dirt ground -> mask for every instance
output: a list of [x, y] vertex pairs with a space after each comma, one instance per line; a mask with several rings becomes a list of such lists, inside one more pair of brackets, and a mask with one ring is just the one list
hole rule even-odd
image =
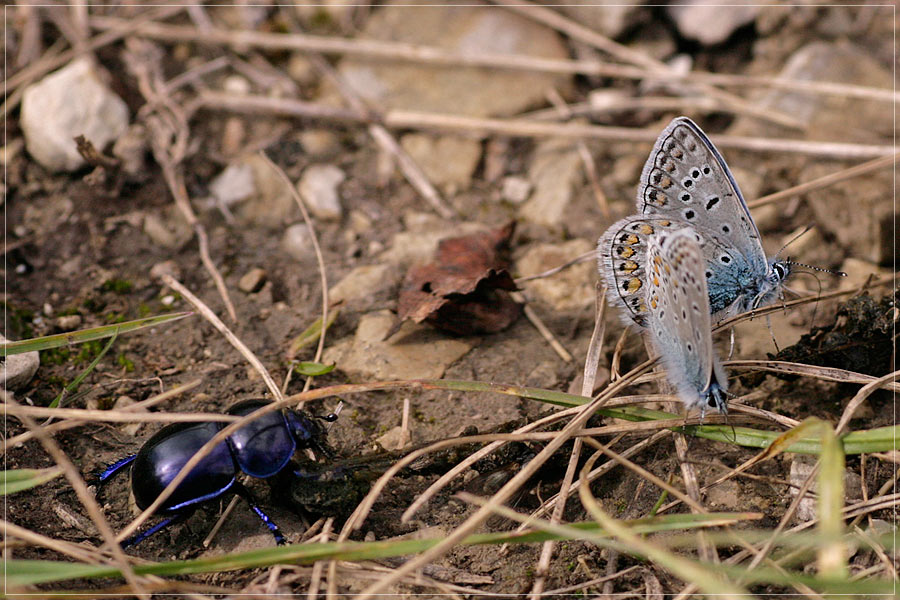
[[[203, 108], [189, 113], [185, 157], [176, 166], [239, 318], [232, 322], [201, 258], [198, 240], [176, 207], [157, 154], [146, 140], [139, 153], [141, 168], [129, 174], [119, 163], [98, 179], [92, 165], [56, 173], [38, 163], [24, 146], [18, 110], [8, 113], [5, 153], [5, 320], [8, 338], [20, 339], [63, 332], [78, 314], [77, 330], [191, 307], [150, 273], [154, 266], [170, 260], [178, 279], [211, 307], [281, 383], [289, 367], [289, 343], [321, 316], [321, 287], [316, 257], [308, 244], [299, 252], [286, 250], [286, 229], [304, 222], [296, 207], [268, 220], [258, 216], [277, 204], [262, 191], [224, 211], [212, 198], [211, 183], [246, 150], [264, 149], [296, 184], [311, 165], [328, 164], [342, 171], [338, 217], [313, 216], [330, 287], [362, 267], [385, 267], [376, 284], [347, 292], [339, 315], [327, 333], [325, 362], [336, 362], [336, 370], [314, 379], [313, 388], [403, 376], [381, 341], [359, 349], [360, 324], [394, 318], [401, 277], [413, 260], [395, 258], [404, 252], [425, 261], [437, 238], [518, 221], [510, 246], [512, 276], [532, 275], [590, 249], [610, 223], [635, 211], [632, 198], [650, 144], [592, 139], [585, 142], [610, 211], [606, 215], [578, 158], [562, 215], [548, 222], [504, 195], [505, 178], [520, 178], [541, 189], [535, 163], [548, 155], [547, 139], [524, 136], [476, 136], [476, 160], [466, 180], [437, 185], [455, 218], [441, 218], [359, 124]], [[639, 53], [665, 62], [684, 55], [701, 71], [775, 76], [810, 43], [822, 46], [808, 78], [879, 87], [892, 66], [891, 20], [864, 14], [865, 6], [763, 11], [716, 44], [693, 40], [665, 8], [636, 6], [613, 37]], [[504, 383], [580, 393], [581, 374], [593, 326], [596, 268], [582, 264], [547, 280], [549, 287], [522, 286], [531, 307], [573, 358], [564, 361], [524, 316], [502, 332], [458, 337], [408, 323], [390, 343], [460, 344], [438, 352], [425, 377]], [[265, 385], [234, 347], [203, 318], [196, 316], [120, 338], [68, 402], [69, 407], [111, 408], [200, 379], [194, 392], [159, 404], [154, 410], [221, 412], [240, 399], [268, 396]], [[788, 251], [795, 261], [849, 271], [852, 286], [894, 267], [875, 231], [893, 218], [889, 169], [754, 210], [767, 250], [774, 253], [803, 226], [817, 227]], [[548, 405], [500, 394], [400, 390], [342, 396], [343, 412], [328, 434], [339, 461], [379, 451], [378, 439], [401, 423], [404, 400], [409, 400], [411, 445], [472, 432], [507, 431], [555, 410]], [[880, 145], [891, 144], [890, 103], [817, 96], [734, 87], [729, 90], [762, 106], [792, 109], [807, 127], [791, 131], [730, 110], [637, 108], [585, 114], [578, 122], [660, 130], [674, 116], [687, 113], [712, 134]], [[354, 539], [383, 540], [406, 534], [445, 535], [475, 509], [452, 496], [461, 490], [487, 496], [541, 448], [537, 443], [522, 443], [479, 465], [445, 489], [407, 525], [399, 520], [404, 509], [460, 456], [441, 456], [393, 480]], [[327, 75], [290, 66], [301, 52], [155, 40], [165, 81], [224, 55], [231, 62], [167, 98], [182, 109], [205, 90], [226, 89], [229, 76], [260, 87], [248, 70], [294, 82], [288, 97], [324, 103]], [[226, 502], [215, 502], [128, 552], [145, 559], [164, 560], [225, 553], [273, 544], [261, 522], [240, 502], [208, 550], [201, 545]], [[733, 370], [730, 391], [738, 397], [754, 391], [753, 405], [800, 420], [813, 415], [835, 423], [859, 386]], [[500, 547], [460, 547], [439, 561], [441, 579], [486, 592], [521, 594], [531, 591], [540, 544]], [[66, 480], [59, 478], [33, 491], [8, 497], [6, 519], [48, 537], [97, 544], [100, 538]], [[722, 150], [750, 200], [868, 160], [728, 149]], [[708, 493], [703, 505], [715, 510], [763, 512], [762, 526], [775, 526], [791, 501], [792, 457], [770, 461]], [[355, 37], [378, 14], [398, 6], [375, 6], [357, 11], [283, 15], [288, 9], [264, 9], [252, 18], [222, 10], [207, 10], [217, 27], [268, 32], [298, 32]], [[55, 439], [86, 477], [139, 447], [160, 425], [91, 424], [61, 432]], [[103, 341], [43, 352], [39, 370], [15, 398], [44, 407], [102, 350]], [[593, 485], [594, 496], [618, 519], [647, 516], [659, 498], [659, 489], [619, 466]], [[154, 114], [124, 54], [133, 47], [120, 40], [95, 51], [111, 90], [124, 99], [133, 123], [152, 128]], [[559, 589], [601, 577], [610, 566], [610, 554], [586, 543], [561, 543], [550, 565], [545, 590]], [[577, 106], [599, 88], [637, 99], [649, 95], [678, 99], [678, 86], [578, 75], [555, 85], [562, 102]], [[782, 350], [818, 326], [832, 330], [843, 297], [772, 315], [772, 329]], [[701, 486], [753, 456], [756, 450], [694, 438], [688, 444]], [[297, 510], [284, 491], [254, 480], [252, 488], [292, 542], [301, 539], [308, 524], [329, 514]], [[527, 514], [559, 489], [571, 446], [567, 444], [514, 499], [514, 509]], [[610, 592], [643, 594], [654, 578], [666, 594], [682, 589], [677, 579], [649, 563], [622, 555], [614, 568], [642, 567], [615, 581]], [[892, 309], [878, 300], [889, 288], [876, 288], [869, 308], [845, 307], [835, 327], [850, 344]], [[763, 318], [737, 327], [735, 360], [774, 357], [777, 352]], [[642, 467], [683, 489], [671, 435], [632, 458]], [[97, 494], [105, 515], [117, 531], [134, 518], [125, 476]], [[835, 365], [879, 377], [891, 370], [893, 346], [879, 338], [855, 349], [865, 357], [857, 370], [839, 355]], [[848, 504], [864, 485], [871, 493], [892, 476], [890, 462], [870, 461], [861, 480], [859, 457], [848, 457]], [[893, 425], [892, 396], [882, 391], [851, 421], [851, 430]], [[33, 440], [6, 453], [6, 469], [47, 467], [54, 463]], [[268, 571], [255, 570], [189, 578], [236, 591], [266, 578]], [[598, 385], [607, 382], [622, 321], [609, 311]], [[831, 290], [846, 283], [823, 274], [790, 280], [799, 291]], [[619, 374], [646, 359], [639, 338], [628, 335]], [[567, 55], [587, 60], [606, 55], [554, 32]], [[38, 29], [45, 51], [60, 34], [44, 8]], [[33, 547], [14, 550], [15, 558], [63, 559], [52, 551]], [[6, 32], [6, 52], [20, 53], [25, 25]], [[256, 268], [265, 272], [260, 288], [244, 292], [240, 280]], [[347, 574], [338, 585], [342, 592], [360, 591], [370, 581]], [[304, 407], [315, 415], [333, 411], [337, 397]], [[563, 517], [571, 521], [588, 518], [575, 497]], [[535, 100], [509, 117], [550, 106], [543, 91]], [[625, 436], [612, 447], [620, 452], [647, 437], [639, 433]], [[309, 570], [280, 591], [305, 593]], [[823, 347], [810, 345], [811, 351], [788, 359], [814, 364]], [[850, 48], [864, 58], [856, 72], [843, 68]], [[508, 531], [512, 523], [495, 516], [481, 530]], [[26, 430], [17, 420], [7, 420], [7, 439]], [[305, 378], [294, 375], [286, 393], [302, 392]], [[105, 17], [130, 17], [127, 8], [106, 8]], [[165, 22], [192, 25], [190, 15], [180, 12]], [[309, 131], [322, 132], [327, 148], [315, 148]], [[551, 159], [552, 178], [564, 178], [565, 168]], [[296, 359], [314, 360], [315, 345], [304, 348]], [[337, 56], [326, 57], [343, 74], [350, 72]], [[148, 223], [161, 223], [168, 235], [156, 235]], [[430, 594], [433, 589], [403, 587], [402, 592]], [[390, 129], [399, 138], [416, 128]], [[587, 587], [585, 594], [600, 593], [603, 584]], [[845, 217], [849, 198], [858, 214]], [[569, 252], [550, 251], [578, 241]], [[60, 8], [61, 23], [74, 18]], [[565, 152], [574, 142], [556, 140]], [[631, 392], [652, 393], [647, 384]]]

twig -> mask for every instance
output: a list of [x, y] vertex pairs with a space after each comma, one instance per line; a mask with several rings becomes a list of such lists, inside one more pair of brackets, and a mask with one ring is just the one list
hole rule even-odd
[[[113, 563], [121, 572], [127, 582], [140, 597], [149, 599], [149, 595], [144, 591], [141, 584], [116, 538], [115, 534], [104, 516], [100, 507], [75, 466], [53, 438], [32, 419], [26, 415], [20, 415], [22, 422], [35, 436], [56, 464], [61, 468], [81, 503], [85, 508], [93, 523], [112, 552]], [[11, 406], [20, 407], [19, 403], [9, 393], [6, 397], [7, 409]]]
[[[555, 29], [574, 39], [602, 50], [625, 62], [645, 68], [649, 71], [644, 79], [652, 79], [658, 73], [669, 73], [673, 71], [668, 65], [643, 53], [620, 44], [597, 32], [566, 17], [560, 13], [525, 0], [492, 0], [495, 4], [499, 4], [521, 15]], [[701, 89], [706, 94], [749, 113], [759, 118], [791, 128], [803, 129], [803, 124], [792, 116], [788, 114], [758, 106], [728, 92], [689, 78], [684, 85]]]
[[893, 102], [894, 94], [892, 90], [832, 82], [789, 80], [779, 78], [693, 71], [686, 73], [668, 71], [651, 71], [645, 68], [592, 60], [553, 59], [519, 55], [486, 53], [472, 54], [453, 53], [445, 49], [400, 42], [307, 35], [298, 33], [283, 34], [248, 31], [219, 30], [199, 31], [195, 27], [149, 22], [137, 26], [130, 21], [117, 18], [96, 16], [90, 19], [90, 26], [100, 30], [113, 30], [128, 25], [141, 36], [169, 42], [187, 42], [243, 48], [252, 47], [269, 50], [313, 51], [328, 55], [361, 56], [370, 59], [381, 59], [447, 66], [483, 67], [564, 74], [577, 74], [638, 80], [648, 79], [730, 86], [769, 87], [794, 91]]
[[[394, 157], [398, 166], [406, 179], [442, 218], [450, 220], [456, 216], [454, 212], [447, 204], [419, 166], [382, 124], [373, 122], [368, 127], [369, 134], [380, 148]], [[344, 99], [359, 116], [366, 118], [374, 112], [371, 108], [334, 68], [318, 55], [312, 54], [310, 58], [314, 66], [334, 83]]]
[[[263, 150], [258, 153], [263, 159], [277, 174], [291, 194], [297, 205], [309, 230], [317, 261], [321, 284], [321, 294], [322, 310], [320, 334], [314, 359], [317, 363], [320, 359], [323, 353], [327, 328], [329, 306], [328, 297], [328, 283], [324, 259], [313, 223], [306, 206], [297, 189], [288, 178], [285, 172], [270, 159]], [[304, 385], [303, 391], [308, 391], [313, 378], [308, 376]]]
[[574, 357], [565, 349], [537, 314], [530, 306], [525, 297], [521, 292], [514, 291], [509, 293], [513, 300], [523, 305], [523, 311], [526, 317], [548, 343], [555, 352], [566, 362], [572, 362]]
[[892, 155], [881, 157], [813, 180], [757, 199], [748, 203], [749, 208], [755, 208], [777, 202], [786, 198], [793, 197], [827, 187], [845, 180], [856, 177], [894, 165], [900, 158], [900, 152]]
[[[391, 110], [384, 114], [381, 120], [385, 127], [393, 129], [425, 129], [455, 132], [459, 131], [519, 137], [567, 137], [629, 142], [652, 143], [660, 133], [655, 129], [618, 127], [569, 123], [552, 123], [523, 119], [496, 119], [400, 110]], [[379, 118], [376, 114], [361, 115], [352, 111], [341, 110], [296, 100], [249, 95], [235, 96], [219, 92], [203, 91], [194, 106], [210, 110], [225, 110], [250, 114], [266, 114], [323, 119], [367, 124]], [[715, 134], [712, 138], [719, 148], [731, 148], [757, 152], [782, 152], [843, 159], [858, 159], [894, 155], [894, 148], [888, 145], [871, 145], [848, 143], [747, 137]]]

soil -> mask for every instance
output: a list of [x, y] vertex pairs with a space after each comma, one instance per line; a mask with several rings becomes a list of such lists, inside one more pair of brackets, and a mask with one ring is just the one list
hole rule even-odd
[[[49, 173], [21, 150], [8, 162], [6, 203], [7, 243], [16, 246], [6, 254], [6, 319], [12, 340], [57, 333], [59, 316], [80, 315], [80, 329], [190, 308], [149, 273], [155, 264], [173, 260], [181, 282], [212, 308], [280, 381], [288, 368], [287, 347], [321, 315], [319, 270], [312, 252], [299, 260], [286, 256], [281, 244], [284, 228], [230, 222], [220, 210], [194, 205], [209, 237], [209, 253], [224, 278], [239, 319], [232, 323], [201, 260], [196, 237], [176, 248], [162, 247], [141, 230], [142, 215], [179, 219], [160, 168], [148, 153], [146, 170], [136, 175], [117, 174], [98, 184], [89, 179], [90, 167], [71, 173]], [[110, 408], [122, 395], [138, 401], [181, 384], [203, 380], [193, 393], [166, 401], [153, 410], [222, 412], [241, 399], [267, 396], [263, 382], [225, 338], [201, 317], [196, 316], [119, 338], [66, 405]], [[378, 452], [377, 438], [400, 423], [403, 401], [410, 399], [412, 445], [475, 432], [506, 430], [553, 411], [548, 405], [504, 395], [402, 390], [342, 396], [343, 412], [328, 434], [340, 465]], [[396, 234], [406, 229], [405, 215], [429, 210], [401, 175], [379, 178], [377, 150], [362, 127], [327, 125], [337, 137], [340, 150], [329, 160], [348, 174], [341, 191], [342, 221], [315, 220], [329, 282], [337, 282], [357, 266], [379, 263], [379, 249], [390, 248]], [[532, 307], [575, 359], [565, 363], [524, 317], [503, 332], [478, 337], [470, 351], [446, 369], [444, 378], [505, 383], [576, 392], [594, 321], [593, 307], [561, 310], [535, 300]], [[474, 510], [452, 495], [461, 490], [488, 496], [542, 446], [521, 443], [482, 463], [437, 496], [407, 525], [398, 517], [421, 492], [460, 457], [460, 453], [441, 455], [398, 476], [381, 496], [357, 538], [383, 540], [424, 530], [447, 533]], [[652, 31], [664, 30], [701, 68], [738, 73], [761, 68], [752, 54], [767, 39], [769, 74], [806, 40], [832, 38], [799, 22], [784, 22], [762, 35], [750, 24], [719, 45], [708, 48], [682, 38], [662, 9], [641, 9]], [[210, 555], [272, 544], [271, 536], [242, 502], [207, 550], [201, 544], [226, 502], [215, 501], [128, 552], [145, 559], [162, 560]], [[319, 516], [336, 516], [338, 525], [366, 487], [364, 483], [295, 490], [290, 481], [250, 482], [251, 488], [291, 541], [301, 540], [305, 528]], [[66, 480], [60, 477], [32, 492], [10, 496], [5, 517], [20, 526], [63, 541], [97, 543], [100, 539]], [[731, 393], [765, 392], [758, 406], [800, 419], [813, 415], [835, 422], [858, 386], [760, 375], [753, 380], [733, 378]], [[509, 547], [483, 546], [457, 548], [438, 564], [492, 580], [474, 587], [490, 592], [528, 593], [541, 547], [539, 543]], [[148, 422], [134, 432], [116, 424], [94, 423], [59, 433], [55, 438], [85, 477], [136, 450], [162, 425]], [[709, 509], [763, 512], [762, 526], [774, 526], [789, 505], [790, 457], [759, 464], [748, 478], [734, 480]], [[578, 185], [563, 223], [555, 228], [521, 222], [511, 243], [514, 261], [532, 244], [597, 238], [613, 220], [602, 214], [586, 181]], [[227, 113], [202, 112], [190, 122], [191, 149], [182, 165], [189, 197], [208, 197], [208, 183], [228, 162], [221, 146]], [[103, 342], [41, 352], [41, 365], [33, 380], [16, 394], [18, 400], [46, 407], [102, 349]], [[661, 492], [632, 472], [617, 467], [591, 487], [607, 511], [621, 519], [649, 515]], [[318, 161], [299, 148], [297, 133], [309, 123], [255, 116], [244, 123], [254, 143], [266, 137], [261, 132], [282, 132], [264, 145], [268, 154], [296, 182], [305, 167]], [[470, 220], [495, 228], [517, 218], [516, 205], [496, 201], [500, 182], [487, 180], [481, 163], [468, 189], [450, 197], [453, 208]], [[609, 555], [588, 543], [561, 543], [550, 567], [545, 590], [574, 585], [606, 573]], [[616, 218], [629, 213], [637, 174], [619, 181], [608, 176], [621, 159], [644, 161], [646, 144], [589, 144]], [[703, 485], [754, 455], [755, 450], [690, 438], [690, 455]], [[515, 509], [526, 514], [558, 490], [569, 454], [565, 447], [514, 500]], [[843, 306], [842, 338], [875, 327], [888, 332], [895, 309], [873, 291], [872, 304]], [[789, 345], [815, 325], [833, 324], [839, 302], [825, 301], [774, 317], [776, 332], [793, 331], [798, 335], [779, 343]], [[739, 165], [755, 161], [754, 172], [776, 174], [772, 181], [791, 186], [799, 169], [796, 157], [728, 152], [729, 160]], [[124, 475], [97, 492], [104, 514], [117, 531], [135, 515]], [[668, 594], [681, 588], [666, 572], [634, 557], [618, 557], [617, 568], [642, 567], [614, 583], [614, 592], [642, 591], [650, 571]], [[633, 457], [642, 467], [682, 488], [672, 440], [668, 438]], [[890, 335], [876, 345], [853, 348], [871, 375], [886, 375], [895, 351]], [[817, 217], [805, 200], [792, 205], [792, 213], [762, 232], [770, 240], [778, 240]], [[40, 468], [53, 464], [37, 443], [29, 442], [6, 453], [6, 468]], [[524, 175], [536, 145], [533, 140], [515, 140], [507, 146], [507, 173]], [[260, 577], [256, 570], [193, 577], [188, 580], [241, 590]], [[363, 312], [349, 307], [327, 332], [327, 345], [353, 337]], [[884, 396], [852, 424], [862, 429], [894, 424]], [[133, 78], [121, 73], [113, 85], [135, 115], [144, 102]], [[605, 375], [622, 327], [616, 315], [608, 315], [601, 378]], [[827, 232], [822, 267], [840, 266], [850, 254]], [[161, 45], [169, 78], [184, 70], [184, 46]], [[238, 280], [254, 267], [264, 269], [267, 283], [256, 293], [239, 291]], [[870, 463], [862, 483], [874, 491], [889, 477], [889, 465]], [[645, 359], [639, 340], [633, 335], [627, 340], [621, 373]], [[882, 60], [884, 39], [872, 39], [864, 31], [850, 35], [851, 40]], [[619, 125], [653, 126], [667, 116], [634, 110]], [[353, 381], [338, 365], [335, 371], [314, 379], [314, 388]], [[711, 134], [725, 131], [734, 119], [722, 112], [703, 122]], [[120, 69], [119, 45], [104, 48], [97, 57], [109, 69]], [[346, 222], [352, 211], [367, 215], [374, 225], [354, 234]], [[16, 558], [65, 559], [43, 548], [16, 549]], [[583, 100], [594, 84], [578, 77], [571, 101]], [[564, 514], [567, 521], [589, 518], [574, 498]], [[314, 415], [332, 411], [336, 397], [305, 406]], [[642, 26], [619, 34], [622, 40], [641, 48]], [[376, 305], [365, 309], [396, 309], [396, 286]], [[511, 522], [495, 516], [483, 528], [486, 532], [512, 529]], [[620, 452], [646, 436], [629, 434], [612, 447]], [[368, 580], [342, 580], [341, 591], [359, 591]], [[8, 141], [22, 136], [14, 113], [7, 126]], [[765, 358], [746, 343], [734, 358]], [[17, 420], [6, 421], [7, 438], [26, 431]], [[295, 375], [286, 392], [301, 392], [305, 380]], [[806, 344], [802, 361], [815, 363], [816, 348]], [[307, 577], [286, 585], [291, 592], [304, 592]], [[823, 21], [837, 8], [820, 8], [814, 23]], [[312, 98], [316, 85], [304, 83], [300, 94]], [[306, 348], [297, 358], [312, 361], [314, 348]], [[282, 68], [287, 57], [274, 54], [268, 58]], [[762, 319], [751, 323], [768, 339]], [[851, 456], [847, 468], [859, 471], [859, 461]], [[302, 507], [285, 500], [303, 495]]]

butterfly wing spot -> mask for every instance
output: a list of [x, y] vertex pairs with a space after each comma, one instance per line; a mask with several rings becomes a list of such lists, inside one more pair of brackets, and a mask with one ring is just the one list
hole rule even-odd
[[689, 221], [693, 220], [696, 216], [696, 214], [694, 210], [688, 209], [683, 212], [684, 217]]
[[692, 197], [689, 193], [685, 192], [680, 197], [681, 201], [686, 203], [691, 202], [692, 198]]
[[694, 179], [698, 179], [700, 176], [700, 170], [695, 168], [691, 172], [691, 177]]
[[723, 264], [728, 264], [732, 261], [731, 257], [726, 254], [724, 254], [719, 257], [719, 261]]
[[704, 165], [703, 169], [702, 170], [704, 175], [708, 175], [711, 173], [711, 169], [708, 165]]
[[708, 211], [712, 209], [718, 202], [719, 204], [720, 198], [717, 196], [713, 196], [707, 200], [706, 206], [706, 210]]
[[727, 224], [723, 224], [721, 228], [722, 232], [726, 234], [730, 234], [731, 233], [731, 229]]
[[619, 269], [623, 271], [628, 274], [632, 273], [638, 268], [638, 264], [634, 261], [629, 260], [619, 265]]
[[639, 290], [642, 285], [641, 279], [634, 277], [630, 279], [623, 282], [623, 289], [628, 293], [633, 293]]
[[660, 187], [665, 190], [670, 188], [673, 184], [673, 180], [667, 176], [662, 176], [659, 182]]
[[693, 184], [694, 183], [692, 179], [688, 178], [686, 178], [686, 179], [682, 181], [682, 186], [685, 188], [690, 188]]

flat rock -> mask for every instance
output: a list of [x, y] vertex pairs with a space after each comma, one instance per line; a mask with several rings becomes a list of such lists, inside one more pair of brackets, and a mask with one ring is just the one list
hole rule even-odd
[[401, 277], [400, 269], [388, 264], [357, 266], [340, 281], [329, 289], [329, 301], [333, 303], [341, 301], [354, 310], [369, 310], [379, 302], [386, 302], [399, 284]]
[[227, 207], [231, 207], [255, 195], [257, 191], [253, 168], [249, 162], [239, 161], [229, 165], [209, 183], [209, 190], [216, 200]]
[[143, 231], [153, 242], [163, 248], [177, 250], [181, 248], [191, 240], [194, 234], [193, 229], [189, 226], [180, 212], [172, 205], [164, 207], [160, 212], [148, 212], [143, 218]]
[[530, 181], [522, 177], [512, 176], [503, 178], [501, 190], [501, 197], [507, 201], [516, 204], [521, 204], [527, 200], [531, 192], [533, 187]]
[[[839, 140], [843, 142], [875, 143], [878, 135], [887, 143], [893, 133], [893, 110], [890, 103], [833, 95], [810, 94], [797, 91], [772, 89], [753, 102], [760, 107], [776, 110], [789, 115], [801, 122], [810, 139], [826, 141]], [[892, 89], [893, 80], [889, 71], [865, 51], [847, 42], [813, 42], [802, 47], [792, 54], [777, 77], [789, 81], [825, 81]], [[759, 119], [751, 117], [739, 117], [727, 132], [734, 135], [773, 136], [785, 135], [779, 126], [761, 123]]]
[[73, 137], [83, 135], [99, 150], [123, 134], [128, 126], [129, 116], [126, 104], [104, 84], [89, 60], [79, 58], [25, 89], [22, 99], [21, 112], [21, 124], [27, 149], [31, 156], [50, 171], [71, 171], [79, 168], [86, 163], [78, 152]]
[[[596, 261], [592, 259], [571, 266], [560, 272], [544, 278], [525, 282], [523, 286], [529, 297], [546, 303], [556, 310], [562, 311], [579, 309], [592, 305], [595, 300], [595, 284], [597, 280]], [[586, 240], [577, 239], [557, 244], [537, 244], [528, 249], [516, 263], [516, 272], [518, 276], [529, 276], [538, 274], [563, 264], [579, 256], [594, 250], [594, 245]]]
[[305, 169], [297, 186], [297, 190], [306, 203], [309, 210], [316, 217], [325, 220], [341, 220], [342, 210], [338, 187], [347, 177], [339, 167], [328, 164], [315, 164]]
[[450, 338], [429, 327], [407, 321], [402, 324], [397, 332], [385, 339], [395, 326], [396, 316], [388, 310], [363, 315], [353, 339], [341, 341], [327, 349], [322, 359], [326, 363], [336, 363], [339, 369], [355, 380], [376, 380], [440, 378], [448, 367], [468, 352], [477, 342], [479, 338]]
[[422, 169], [431, 183], [442, 188], [451, 195], [457, 191], [468, 189], [472, 176], [481, 158], [481, 143], [478, 139], [449, 135], [436, 136], [423, 133], [410, 133], [402, 137], [400, 141], [402, 147]]
[[528, 177], [534, 188], [530, 198], [519, 210], [520, 217], [533, 223], [552, 227], [560, 225], [567, 211], [577, 183], [581, 181], [582, 159], [574, 144], [569, 140], [550, 139], [539, 143], [535, 151]]
[[762, 6], [750, 6], [744, 5], [726, 6], [709, 4], [702, 0], [688, 0], [688, 2], [668, 6], [666, 10], [675, 23], [682, 36], [696, 40], [705, 45], [712, 45], [720, 43], [728, 39], [735, 30], [754, 21]]
[[[340, 61], [339, 70], [350, 86], [365, 99], [385, 110], [398, 109], [477, 116], [509, 116], [545, 102], [544, 92], [553, 86], [565, 94], [572, 85], [572, 76], [516, 71], [457, 67], [447, 68], [349, 58]], [[373, 11], [359, 37], [424, 45], [464, 54], [506, 53], [545, 58], [566, 59], [569, 54], [559, 35], [549, 28], [509, 11], [486, 6], [440, 5], [419, 6], [412, 10], [398, 0], [394, 0]], [[335, 99], [338, 95], [333, 89], [324, 95]]]
[[[0, 387], [6, 390], [16, 391], [22, 388], [28, 384], [36, 372], [40, 364], [39, 353], [35, 351], [20, 354], [10, 355], [0, 362]], [[0, 334], [0, 342], [4, 342], [11, 341]]]

